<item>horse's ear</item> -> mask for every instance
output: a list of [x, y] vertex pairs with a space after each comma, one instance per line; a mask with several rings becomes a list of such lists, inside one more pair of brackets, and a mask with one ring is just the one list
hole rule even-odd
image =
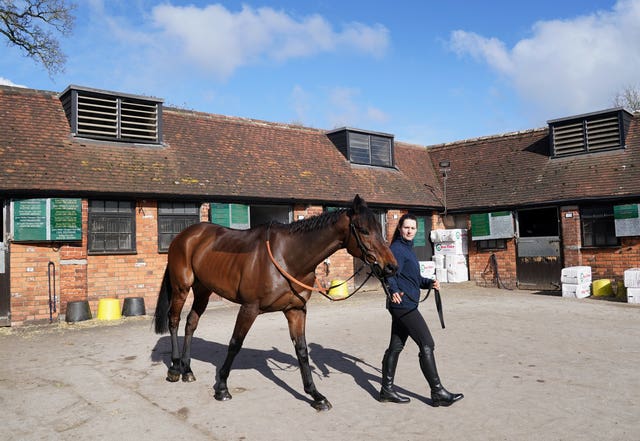
[[363, 208], [367, 208], [367, 205], [364, 199], [359, 196], [357, 193], [353, 201], [353, 211], [356, 213], [361, 212], [359, 211]]

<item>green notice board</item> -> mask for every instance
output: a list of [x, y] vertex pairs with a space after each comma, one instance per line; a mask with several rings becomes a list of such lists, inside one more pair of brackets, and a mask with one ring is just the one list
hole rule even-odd
[[50, 229], [50, 240], [55, 241], [76, 241], [82, 239], [82, 212], [81, 199], [64, 199], [58, 198], [50, 200], [50, 217], [49, 221]]
[[47, 212], [45, 199], [26, 199], [24, 200], [14, 200], [12, 212], [13, 214], [13, 237], [15, 241], [31, 241], [46, 240], [47, 228], [47, 223], [46, 216]]
[[81, 199], [54, 198], [52, 199], [24, 199], [12, 201], [12, 210], [13, 240], [17, 242], [24, 241], [80, 241], [82, 237], [82, 210]]

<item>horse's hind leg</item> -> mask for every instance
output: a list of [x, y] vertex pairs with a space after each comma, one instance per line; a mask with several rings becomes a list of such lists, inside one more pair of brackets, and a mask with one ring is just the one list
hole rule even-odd
[[301, 309], [292, 309], [285, 312], [289, 327], [290, 335], [293, 342], [300, 369], [305, 392], [313, 398], [312, 407], [319, 411], [326, 411], [332, 408], [331, 403], [317, 390], [313, 380], [309, 360], [308, 351], [306, 343], [305, 333], [306, 311]]
[[171, 355], [172, 363], [168, 370], [166, 379], [171, 382], [175, 382], [179, 380], [182, 372], [181, 361], [178, 340], [178, 330], [181, 312], [190, 288], [179, 290], [173, 290], [169, 314], [169, 328], [172, 348]]
[[232, 398], [227, 386], [227, 380], [230, 373], [231, 367], [234, 360], [241, 348], [244, 340], [248, 332], [255, 320], [258, 314], [258, 308], [250, 305], [242, 305], [238, 313], [233, 333], [228, 346], [228, 352], [222, 367], [218, 369], [217, 380], [214, 385], [214, 398], [219, 401], [226, 401]]
[[185, 332], [182, 355], [180, 360], [182, 375], [182, 381], [187, 382], [194, 382], [196, 379], [190, 367], [192, 338], [198, 324], [200, 318], [206, 309], [208, 304], [211, 292], [198, 284], [193, 285], [194, 298], [192, 308], [187, 317], [185, 327]]

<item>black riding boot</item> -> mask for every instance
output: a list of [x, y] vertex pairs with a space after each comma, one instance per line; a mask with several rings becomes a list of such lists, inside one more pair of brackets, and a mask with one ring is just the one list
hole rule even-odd
[[437, 370], [434, 355], [432, 349], [426, 346], [421, 349], [419, 356], [420, 367], [431, 388], [431, 394], [432, 404], [434, 407], [443, 406], [448, 406], [463, 398], [463, 394], [459, 393], [449, 393], [442, 385]]
[[383, 402], [404, 403], [408, 403], [411, 399], [398, 395], [393, 386], [396, 368], [398, 361], [399, 353], [387, 350], [383, 358], [382, 365], [382, 387], [380, 393], [380, 401]]

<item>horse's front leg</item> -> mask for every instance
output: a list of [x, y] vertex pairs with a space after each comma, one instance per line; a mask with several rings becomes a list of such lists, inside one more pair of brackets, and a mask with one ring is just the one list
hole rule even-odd
[[242, 347], [243, 342], [248, 332], [259, 313], [258, 307], [251, 305], [242, 305], [238, 313], [233, 333], [229, 343], [226, 357], [222, 367], [218, 369], [216, 381], [214, 385], [214, 398], [219, 401], [224, 401], [232, 399], [232, 397], [228, 390], [227, 381], [231, 369], [232, 363]]
[[289, 327], [290, 335], [293, 342], [297, 358], [299, 363], [302, 380], [305, 392], [313, 398], [312, 407], [319, 411], [329, 411], [333, 405], [317, 390], [313, 380], [309, 360], [308, 349], [306, 343], [305, 334], [306, 312], [304, 309], [292, 309], [285, 312]]

